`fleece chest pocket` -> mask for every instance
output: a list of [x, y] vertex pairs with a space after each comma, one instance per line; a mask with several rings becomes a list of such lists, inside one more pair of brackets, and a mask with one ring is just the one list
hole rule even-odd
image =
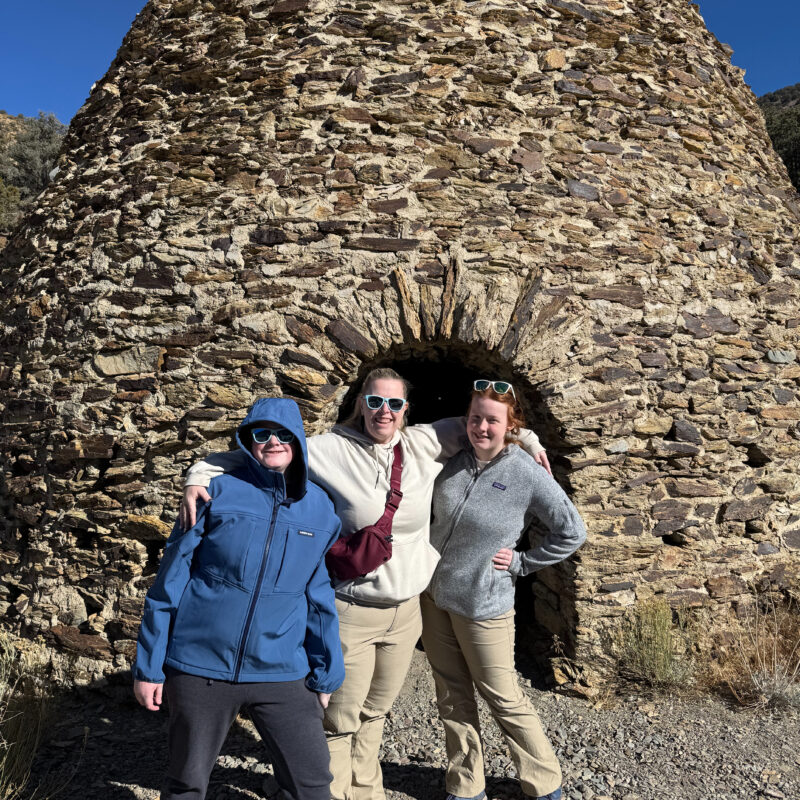
[[328, 537], [325, 532], [310, 527], [290, 526], [287, 531], [280, 566], [275, 585], [275, 592], [298, 593], [304, 592], [314, 570], [321, 559]]

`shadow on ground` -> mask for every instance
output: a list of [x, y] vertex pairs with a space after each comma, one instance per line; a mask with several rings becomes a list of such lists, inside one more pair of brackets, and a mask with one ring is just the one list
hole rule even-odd
[[[116, 683], [62, 692], [51, 701], [45, 733], [32, 771], [31, 788], [38, 800], [55, 794], [62, 800], [157, 800], [167, 761], [167, 735], [168, 713], [166, 706], [159, 712], [147, 712], [136, 703], [129, 686]], [[233, 725], [212, 773], [207, 800], [226, 800], [273, 797], [277, 791], [268, 754], [250, 722], [240, 717]], [[382, 765], [387, 793], [391, 797], [394, 792], [418, 800], [437, 800], [442, 796], [445, 770], [418, 763], [400, 764], [384, 761]]]
[[[48, 796], [58, 787], [57, 798], [119, 800], [149, 800], [157, 798], [167, 762], [167, 732], [168, 712], [165, 706], [160, 712], [147, 712], [137, 704], [128, 685], [113, 684], [62, 692], [51, 701], [45, 733], [31, 774], [31, 788], [41, 787], [35, 797]], [[208, 798], [263, 797], [265, 781], [272, 772], [263, 745], [249, 722], [240, 718], [232, 727], [211, 777]]]
[[[56, 786], [58, 800], [157, 800], [166, 768], [168, 709], [150, 713], [139, 707], [133, 696], [129, 673], [119, 673], [102, 683], [59, 693], [50, 704], [46, 729], [32, 773], [32, 788], [40, 787], [35, 800], [51, 797]], [[403, 742], [401, 749], [388, 752], [382, 763], [388, 799], [440, 800], [444, 795], [443, 740], [433, 700], [433, 684], [424, 655], [418, 653], [403, 692], [387, 722], [387, 737]], [[239, 718], [231, 729], [211, 777], [207, 800], [230, 800], [271, 797], [277, 790], [268, 753], [249, 720]], [[544, 689], [545, 678], [530, 648], [521, 645], [518, 636], [517, 661], [523, 680]], [[520, 797], [516, 781], [490, 780], [491, 797], [508, 798]], [[420, 726], [432, 726], [427, 736], [434, 744], [421, 742], [416, 730]], [[432, 746], [441, 748], [431, 753]]]

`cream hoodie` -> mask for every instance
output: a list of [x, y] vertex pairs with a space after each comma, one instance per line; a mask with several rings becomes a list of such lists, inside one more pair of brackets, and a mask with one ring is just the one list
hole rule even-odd
[[[402, 500], [392, 522], [393, 552], [391, 559], [364, 577], [335, 583], [336, 593], [340, 598], [370, 605], [385, 606], [395, 605], [421, 593], [427, 586], [440, 557], [429, 541], [430, 508], [434, 481], [448, 459], [464, 447], [464, 418], [448, 418], [429, 424], [412, 426], [397, 432], [389, 444], [378, 444], [365, 434], [348, 426], [336, 425], [331, 432], [307, 438], [309, 478], [328, 492], [342, 523], [342, 535], [347, 536], [365, 526], [373, 524], [383, 515], [388, 491], [394, 445], [400, 440], [403, 453], [403, 466], [401, 480]], [[186, 485], [208, 486], [213, 477], [234, 469], [244, 462], [245, 454], [239, 450], [211, 455], [191, 467], [186, 477]], [[534, 455], [543, 449], [534, 433], [523, 429], [519, 438], [525, 450]]]

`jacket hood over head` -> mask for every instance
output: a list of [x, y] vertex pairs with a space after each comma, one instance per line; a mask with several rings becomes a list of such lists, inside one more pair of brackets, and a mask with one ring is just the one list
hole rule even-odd
[[[306, 493], [308, 480], [308, 454], [303, 422], [299, 408], [294, 400], [286, 398], [265, 398], [256, 401], [251, 407], [236, 433], [237, 444], [248, 456], [248, 467], [260, 480], [269, 483], [274, 482], [282, 488], [285, 480], [285, 492], [287, 499], [294, 501], [301, 499]], [[286, 428], [294, 434], [295, 440], [292, 445], [294, 456], [292, 462], [283, 474], [266, 468], [258, 462], [252, 454], [250, 448], [251, 443], [250, 430], [259, 427], [279, 427]]]

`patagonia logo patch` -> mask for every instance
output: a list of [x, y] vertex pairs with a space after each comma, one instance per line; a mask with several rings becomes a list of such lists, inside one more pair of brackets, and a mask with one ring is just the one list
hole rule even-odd
[[492, 486], [500, 490], [504, 491], [508, 488], [506, 486], [498, 482], [493, 482]]
[[302, 530], [298, 530], [298, 533], [303, 536], [312, 537], [314, 537], [315, 534], [313, 532]]

